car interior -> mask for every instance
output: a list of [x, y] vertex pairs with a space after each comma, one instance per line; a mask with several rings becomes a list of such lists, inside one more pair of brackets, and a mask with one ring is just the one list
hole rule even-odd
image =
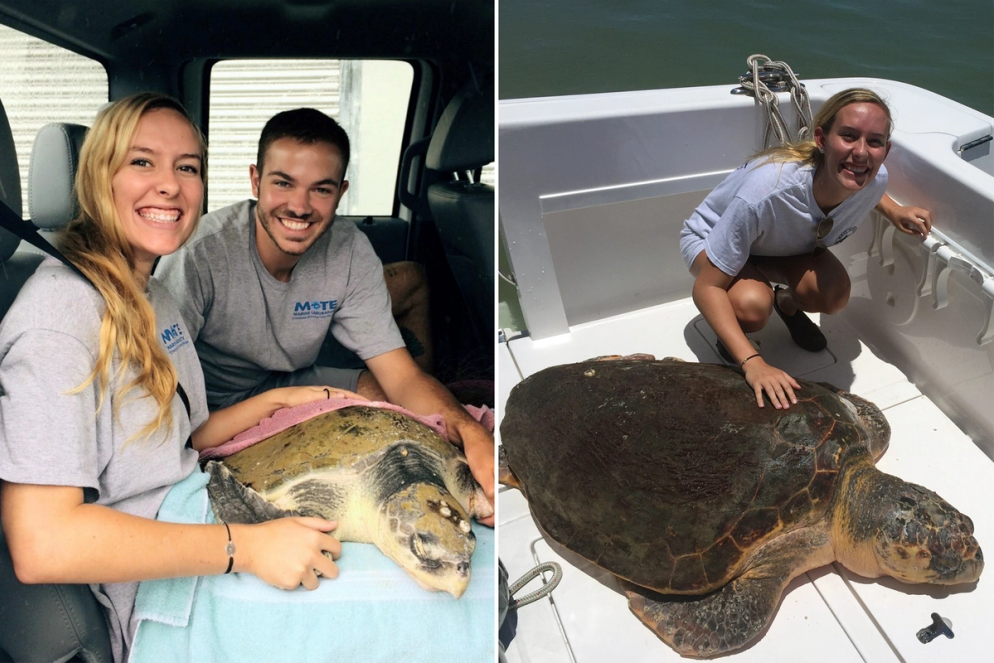
[[[31, 43], [60, 48], [89, 60], [105, 82], [106, 97], [93, 102], [66, 101], [82, 113], [78, 118], [55, 118], [35, 130], [21, 118], [45, 105], [30, 96], [48, 82], [44, 71], [31, 68], [31, 52], [22, 60], [0, 56], [0, 80], [15, 81], [22, 101], [0, 82], [0, 199], [27, 224], [50, 238], [74, 216], [72, 185], [78, 151], [88, 124], [102, 103], [146, 89], [166, 93], [182, 101], [207, 138], [210, 169], [205, 205], [209, 212], [226, 203], [211, 182], [230, 160], [234, 181], [247, 180], [262, 120], [243, 121], [237, 112], [258, 109], [266, 114], [311, 103], [310, 88], [334, 80], [340, 97], [319, 108], [334, 115], [348, 129], [360, 161], [354, 171], [350, 164], [350, 195], [378, 177], [385, 182], [375, 204], [358, 198], [339, 210], [339, 223], [346, 219], [365, 231], [384, 264], [407, 259], [423, 264], [430, 290], [434, 375], [465, 403], [493, 406], [494, 349], [494, 3], [483, 0], [197, 0], [61, 3], [39, 0], [0, 0], [0, 55], [5, 35], [15, 34]], [[0, 531], [0, 660], [111, 661], [103, 612], [86, 585], [23, 585], [17, 581]], [[42, 260], [42, 252], [5, 230], [0, 230], [0, 316], [4, 315], [26, 280]], [[229, 156], [212, 131], [230, 119], [229, 140], [247, 145], [251, 157]], [[375, 79], [381, 62], [403, 67], [406, 84]], [[228, 75], [229, 106], [213, 103], [224, 65], [239, 63]], [[391, 142], [384, 148], [380, 128], [390, 121]], [[233, 196], [249, 197], [239, 189]]]

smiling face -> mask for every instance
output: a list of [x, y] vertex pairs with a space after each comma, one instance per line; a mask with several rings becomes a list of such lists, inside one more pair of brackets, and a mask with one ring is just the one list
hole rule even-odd
[[331, 226], [341, 197], [348, 188], [348, 182], [343, 180], [344, 169], [342, 155], [337, 147], [323, 141], [304, 143], [292, 138], [283, 138], [275, 141], [268, 147], [261, 167], [251, 166], [250, 171], [253, 193], [258, 199], [256, 210], [256, 244], [263, 263], [274, 276], [289, 278], [289, 272], [300, 258]]
[[820, 126], [815, 128], [815, 142], [824, 153], [824, 160], [815, 175], [815, 196], [821, 208], [834, 207], [873, 180], [890, 149], [888, 137], [890, 123], [886, 112], [876, 103], [851, 103], [840, 109], [827, 132]]
[[203, 166], [201, 147], [194, 130], [185, 117], [170, 108], [159, 108], [146, 112], [139, 120], [132, 144], [124, 162], [112, 178], [113, 200], [123, 233], [133, 252], [137, 272], [147, 277], [156, 258], [176, 251], [192, 233], [200, 216], [204, 188], [201, 174]]

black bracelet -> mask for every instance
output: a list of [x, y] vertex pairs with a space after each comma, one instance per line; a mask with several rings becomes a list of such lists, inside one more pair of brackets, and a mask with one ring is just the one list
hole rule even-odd
[[229, 574], [233, 567], [234, 558], [233, 557], [236, 549], [232, 540], [230, 528], [227, 523], [222, 521], [222, 523], [226, 528], [228, 540], [225, 550], [226, 554], [229, 556], [229, 560], [227, 568], [223, 574]]
[[756, 357], [760, 357], [761, 356], [758, 352], [741, 361], [740, 364], [740, 369], [743, 368], [745, 363], [751, 359]]

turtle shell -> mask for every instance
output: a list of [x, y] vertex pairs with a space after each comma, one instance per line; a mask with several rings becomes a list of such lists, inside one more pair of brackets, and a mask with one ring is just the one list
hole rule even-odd
[[825, 386], [802, 381], [797, 403], [786, 410], [757, 406], [754, 393], [737, 370], [722, 366], [670, 361], [589, 361], [548, 368], [521, 382], [511, 392], [500, 429], [507, 464], [520, 484], [537, 521], [554, 540], [597, 565], [640, 586], [665, 593], [700, 594], [721, 587], [738, 574], [753, 552], [773, 537], [826, 518], [842, 458], [866, 453], [871, 434], [861, 421], [856, 407]]
[[457, 454], [457, 450], [429, 427], [396, 411], [366, 406], [353, 406], [327, 412], [299, 423], [224, 459], [224, 463], [241, 483], [264, 495], [271, 493], [284, 484], [316, 471], [334, 468], [346, 473], [359, 473], [372, 462], [401, 443], [427, 453], [432, 458], [447, 459]]

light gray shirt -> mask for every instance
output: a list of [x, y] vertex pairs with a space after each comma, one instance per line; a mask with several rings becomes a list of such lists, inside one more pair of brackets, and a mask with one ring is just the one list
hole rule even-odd
[[[156, 315], [156, 334], [177, 369], [178, 376], [191, 402], [192, 423], [178, 394], [172, 400], [172, 428], [155, 431], [150, 438], [131, 439], [157, 414], [158, 406], [151, 398], [129, 391], [118, 397], [117, 388], [134, 378], [134, 369], [126, 369], [122, 377], [112, 380], [103, 404], [94, 382], [78, 393], [70, 393], [86, 381], [96, 362], [104, 303], [101, 295], [87, 282], [54, 258], [48, 258], [25, 284], [0, 327], [0, 479], [15, 483], [82, 487], [85, 501], [146, 518], [154, 518], [169, 488], [196, 469], [197, 453], [185, 444], [192, 431], [206, 420], [208, 414], [201, 370], [189, 334], [169, 293], [155, 282], [149, 284], [148, 296]], [[93, 587], [107, 610], [115, 661], [123, 661], [134, 631], [130, 620], [138, 583], [116, 583]], [[115, 375], [119, 364], [114, 361], [109, 374]]]
[[[701, 249], [705, 249], [711, 262], [727, 275], [734, 276], [740, 272], [750, 255], [785, 256], [810, 253], [815, 246], [817, 225], [825, 216], [814, 199], [813, 186], [814, 167], [798, 162], [757, 164], [749, 162], [733, 172], [708, 195], [685, 223], [681, 235], [681, 253], [689, 269]], [[832, 229], [824, 239], [826, 246], [837, 244], [853, 233], [886, 192], [888, 177], [886, 169], [882, 164], [875, 179], [841, 203], [829, 214], [834, 221]]]
[[154, 275], [173, 293], [195, 342], [205, 376], [209, 403], [225, 402], [231, 394], [249, 392], [273, 372], [290, 372], [313, 365], [329, 330], [339, 342], [365, 360], [405, 346], [391, 312], [391, 303], [385, 284], [382, 265], [365, 235], [350, 222], [339, 220], [299, 259], [289, 282], [278, 281], [263, 265], [256, 247], [255, 200], [247, 200], [203, 216], [194, 237], [176, 253], [162, 259]]

